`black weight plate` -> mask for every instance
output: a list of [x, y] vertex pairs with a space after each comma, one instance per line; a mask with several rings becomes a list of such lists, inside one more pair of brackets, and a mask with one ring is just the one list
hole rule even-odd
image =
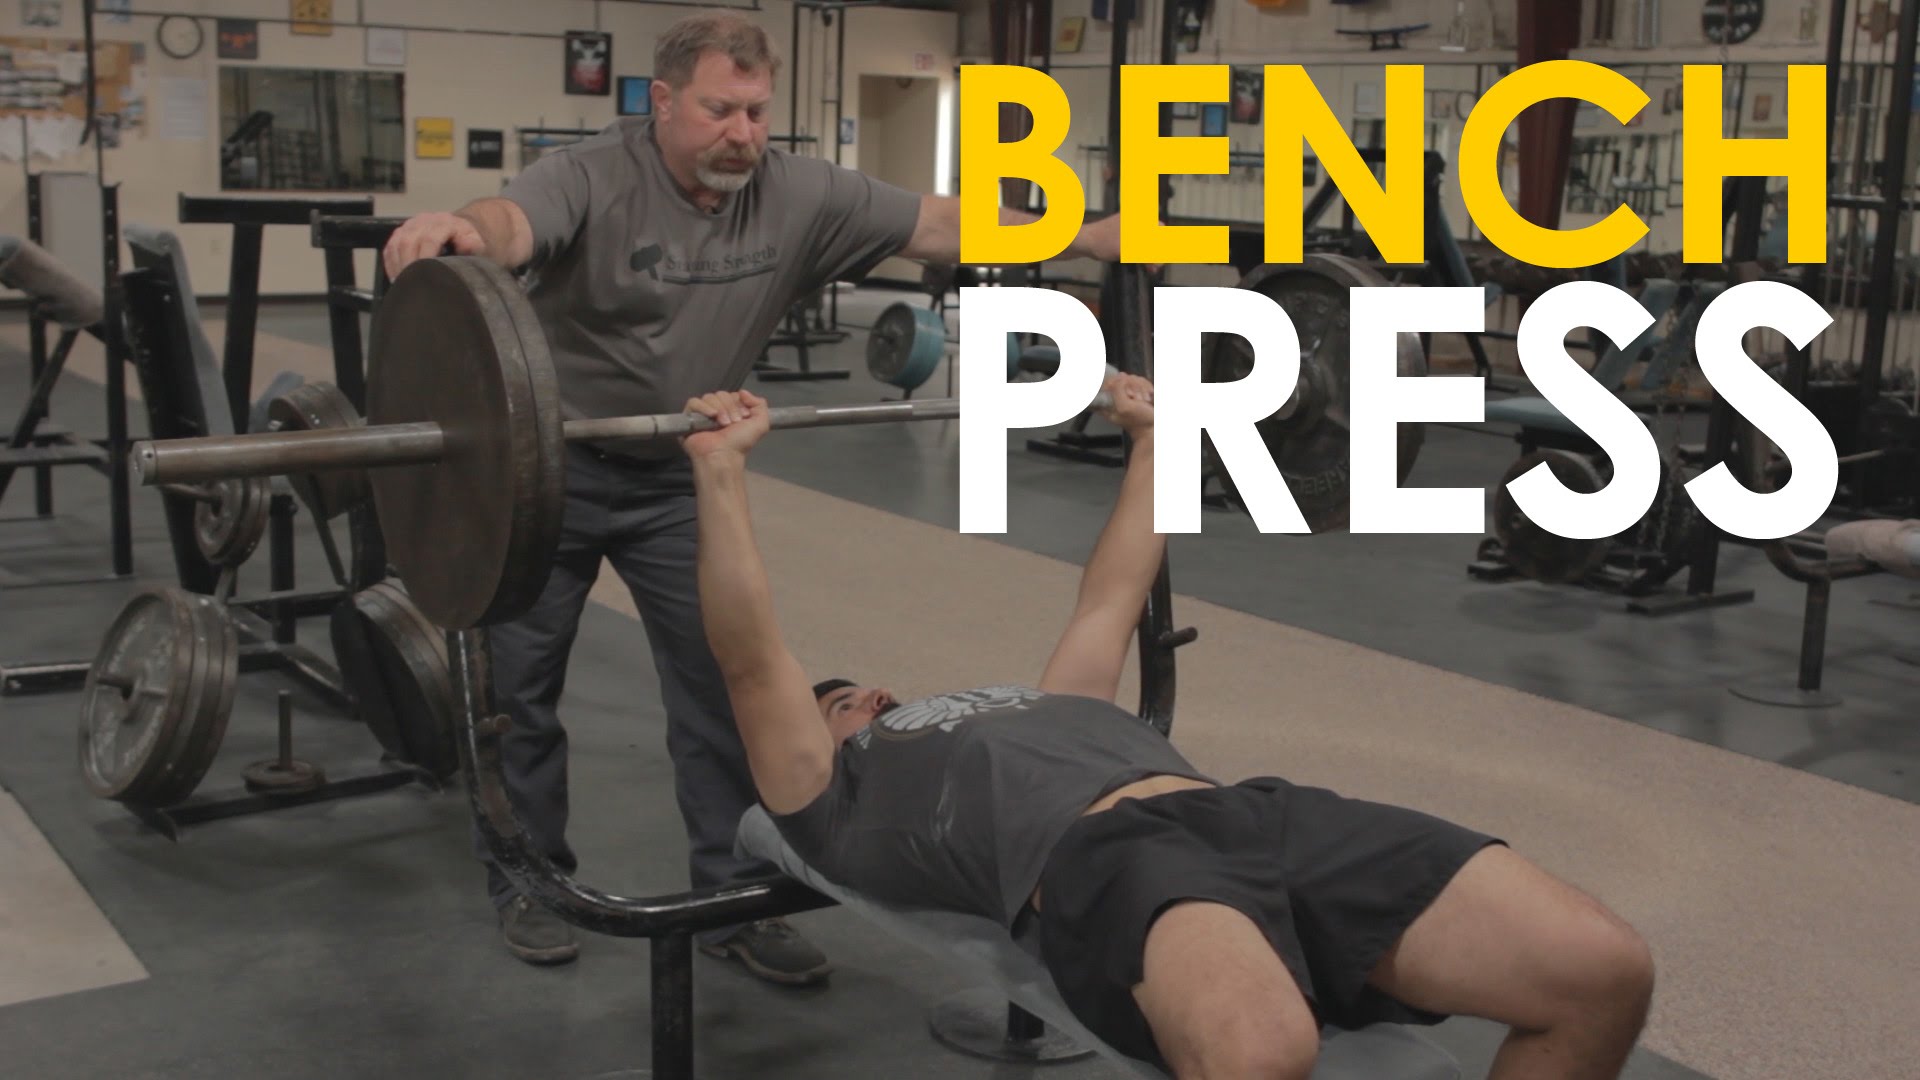
[[223, 604], [210, 597], [195, 594], [190, 601], [196, 626], [195, 700], [187, 715], [188, 723], [174, 743], [177, 753], [166, 763], [161, 780], [152, 790], [142, 794], [138, 804], [157, 808], [175, 805], [191, 796], [211, 767], [223, 742], [237, 689], [238, 659], [238, 636]]
[[139, 795], [155, 785], [156, 777], [172, 753], [176, 734], [184, 726], [193, 691], [195, 622], [187, 592], [170, 587], [147, 589], [136, 595], [112, 622], [89, 670], [83, 693], [79, 733], [79, 754], [82, 777], [91, 791], [101, 798], [120, 799]]
[[[1299, 406], [1284, 404], [1257, 426], [1310, 529], [1317, 532], [1344, 526], [1349, 518], [1350, 490], [1350, 289], [1387, 287], [1389, 283], [1369, 266], [1346, 256], [1316, 253], [1299, 265], [1266, 265], [1251, 272], [1239, 285], [1271, 297], [1286, 313], [1297, 331], [1302, 352], [1303, 384], [1310, 385], [1321, 404], [1317, 419], [1301, 415]], [[1203, 362], [1208, 382], [1235, 382], [1251, 372], [1254, 358], [1247, 341], [1235, 335], [1203, 335]], [[1424, 442], [1424, 425], [1414, 423], [1398, 425], [1398, 479], [1406, 480]], [[1398, 337], [1397, 372], [1402, 378], [1427, 375], [1426, 358], [1417, 334], [1403, 333]], [[1207, 469], [1221, 478], [1234, 498], [1232, 482], [1209, 439], [1204, 442]]]
[[451, 689], [443, 636], [437, 634], [407, 595], [392, 582], [381, 582], [355, 595], [349, 608], [336, 612], [336, 654], [344, 675], [352, 668], [352, 688], [362, 713], [379, 742], [394, 758], [417, 766], [442, 779], [458, 770], [457, 750], [453, 742]]
[[524, 611], [538, 596], [551, 570], [563, 505], [563, 434], [556, 386], [544, 332], [520, 286], [506, 270], [485, 259], [459, 256], [422, 260], [401, 273], [385, 294], [373, 323], [367, 399], [370, 425], [436, 422], [444, 433], [444, 454], [437, 463], [369, 470], [389, 559], [422, 611], [437, 625], [459, 630], [501, 621]]
[[[444, 631], [431, 623], [398, 583], [390, 579], [368, 589], [360, 600], [384, 632], [387, 649], [374, 639], [374, 655], [388, 655], [400, 662], [390, 677], [402, 686], [396, 700], [410, 707], [394, 710], [394, 720], [416, 766], [444, 779], [459, 770], [461, 759], [453, 741], [453, 683], [447, 663], [447, 639]], [[419, 699], [420, 708], [410, 704]]]
[[356, 712], [385, 753], [396, 760], [411, 760], [411, 751], [401, 735], [383, 668], [374, 656], [369, 640], [368, 621], [353, 597], [347, 597], [336, 606], [330, 617], [330, 634], [336, 666], [340, 672], [343, 686], [353, 700]]
[[[352, 404], [338, 388], [330, 382], [316, 381], [299, 386], [271, 401], [266, 409], [270, 424], [278, 430], [342, 430], [364, 424]], [[317, 521], [327, 521], [352, 508], [370, 502], [371, 492], [366, 470], [329, 470], [324, 472], [289, 477], [289, 484]]]
[[1606, 485], [1595, 465], [1586, 457], [1555, 449], [1544, 449], [1522, 456], [1503, 477], [1495, 499], [1494, 526], [1508, 564], [1524, 577], [1545, 583], [1570, 583], [1582, 580], [1602, 566], [1613, 543], [1607, 539], [1584, 540], [1562, 537], [1539, 526], [1526, 516], [1508, 488], [1511, 483], [1541, 463], [1546, 463], [1560, 483], [1574, 493], [1587, 494], [1599, 491]]
[[218, 501], [196, 503], [194, 515], [195, 540], [202, 555], [216, 567], [240, 566], [251, 555], [266, 532], [271, 502], [271, 481], [264, 477], [224, 479], [208, 485]]

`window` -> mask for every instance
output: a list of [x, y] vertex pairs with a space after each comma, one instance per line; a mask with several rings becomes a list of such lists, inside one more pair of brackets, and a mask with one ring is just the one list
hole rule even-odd
[[395, 72], [263, 68], [250, 66], [220, 69], [221, 189], [320, 192], [397, 192], [405, 190], [406, 145], [403, 74]]

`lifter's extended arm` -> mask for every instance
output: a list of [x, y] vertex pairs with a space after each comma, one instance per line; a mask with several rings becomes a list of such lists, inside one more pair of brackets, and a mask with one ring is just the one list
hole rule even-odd
[[1130, 646], [1148, 595], [1161, 567], [1166, 541], [1154, 528], [1154, 444], [1150, 384], [1135, 376], [1116, 376], [1107, 381], [1117, 405], [1104, 414], [1128, 432], [1133, 446], [1118, 499], [1083, 572], [1074, 612], [1045, 669], [1039, 688], [1052, 693], [1076, 694], [1108, 700], [1115, 698]]
[[768, 428], [767, 403], [750, 393], [708, 395], [689, 404], [689, 410], [713, 417], [724, 426], [683, 440], [695, 475], [698, 524], [697, 586], [706, 636], [724, 677], [759, 798], [771, 813], [784, 814], [804, 808], [829, 786], [833, 764], [832, 740], [820, 717], [804, 671], [786, 647], [777, 624], [770, 585], [753, 533], [746, 488], [746, 454]]

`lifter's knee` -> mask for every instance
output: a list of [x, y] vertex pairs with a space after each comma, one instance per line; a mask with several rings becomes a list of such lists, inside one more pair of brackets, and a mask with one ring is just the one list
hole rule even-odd
[[1249, 1037], [1227, 1045], [1212, 1047], [1201, 1053], [1199, 1061], [1186, 1067], [1174, 1062], [1177, 1080], [1308, 1080], [1317, 1059], [1318, 1032], [1310, 1032], [1306, 1038], [1270, 1035]]
[[1629, 924], [1601, 908], [1591, 919], [1584, 919], [1569, 928], [1565, 938], [1562, 971], [1552, 994], [1557, 1014], [1565, 1020], [1589, 1023], [1601, 1018], [1639, 1025], [1643, 1022], [1651, 1002], [1655, 980], [1655, 966], [1649, 945]]

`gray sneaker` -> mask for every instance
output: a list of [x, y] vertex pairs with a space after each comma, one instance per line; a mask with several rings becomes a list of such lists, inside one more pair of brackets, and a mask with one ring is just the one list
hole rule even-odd
[[808, 942], [782, 919], [768, 919], [749, 924], [726, 938], [699, 946], [703, 953], [721, 959], [736, 958], [753, 974], [765, 980], [783, 985], [802, 986], [821, 982], [832, 972], [832, 966], [822, 952]]
[[578, 949], [571, 927], [552, 912], [525, 896], [517, 896], [499, 911], [501, 935], [508, 950], [521, 960], [534, 965], [555, 965], [576, 960]]

